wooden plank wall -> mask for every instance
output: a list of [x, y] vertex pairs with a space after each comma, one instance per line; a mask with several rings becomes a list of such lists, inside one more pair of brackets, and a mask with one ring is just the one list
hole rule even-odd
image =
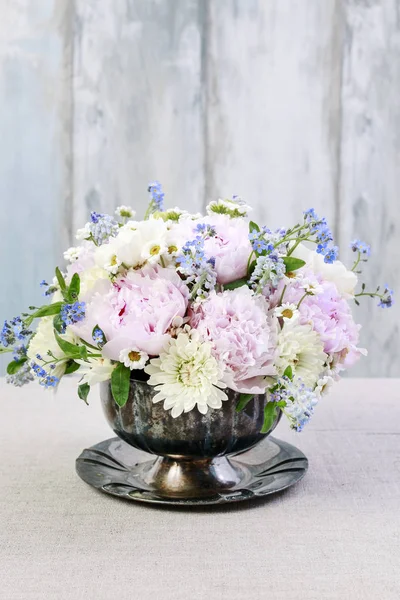
[[[116, 0], [43, 0], [39, 3], [0, 0], [0, 252], [3, 268], [0, 314], [8, 317], [40, 298], [37, 282], [50, 275], [53, 264], [59, 260], [62, 248], [73, 242], [73, 231], [84, 223], [92, 209], [111, 210], [118, 204], [132, 204], [142, 215], [147, 201], [146, 184], [156, 177], [163, 182], [170, 203], [199, 211], [210, 199], [239, 193], [255, 207], [255, 218], [272, 226], [292, 223], [311, 205], [332, 222], [345, 259], [350, 257], [346, 244], [356, 235], [374, 244], [367, 282], [379, 281], [399, 289], [400, 162], [400, 0]], [[371, 352], [354, 371], [357, 375], [399, 376], [400, 306], [384, 312], [366, 302], [357, 315], [363, 324], [362, 342]]]

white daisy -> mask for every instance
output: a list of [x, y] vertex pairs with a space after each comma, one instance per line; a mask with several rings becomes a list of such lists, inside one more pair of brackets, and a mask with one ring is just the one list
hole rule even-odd
[[201, 342], [198, 336], [187, 333], [180, 333], [177, 338], [171, 338], [159, 358], [152, 359], [144, 371], [150, 375], [148, 383], [153, 385], [158, 392], [153, 399], [154, 402], [164, 401], [164, 410], [172, 409], [171, 414], [174, 419], [184, 412], [188, 412], [196, 406], [201, 414], [206, 414], [209, 407], [216, 409], [221, 408], [223, 400], [227, 400], [227, 395], [221, 389], [227, 386], [221, 381], [222, 375], [222, 370], [217, 361], [211, 353], [212, 345], [207, 342]]
[[105, 263], [104, 265], [104, 269], [108, 272], [114, 275], [117, 274], [122, 262], [123, 261], [119, 260], [116, 254], [112, 254], [109, 258]]
[[116, 365], [112, 364], [110, 360], [103, 358], [90, 358], [85, 361], [83, 360], [78, 360], [74, 361], [81, 365], [78, 374], [83, 375], [82, 379], [80, 380], [80, 384], [88, 383], [91, 387], [97, 383], [111, 379], [111, 375]]
[[143, 262], [147, 262], [151, 264], [156, 263], [160, 261], [160, 255], [164, 254], [168, 250], [164, 243], [160, 240], [149, 240], [142, 248], [141, 257]]
[[132, 346], [132, 347], [122, 350], [119, 355], [119, 361], [132, 370], [135, 369], [142, 369], [144, 368], [149, 357], [145, 352], [141, 351], [137, 348]]
[[305, 277], [301, 280], [300, 287], [307, 293], [314, 296], [323, 293], [323, 287], [319, 284], [317, 280], [313, 279], [305, 278]]
[[277, 318], [282, 318], [284, 322], [290, 320], [296, 320], [299, 315], [299, 310], [297, 309], [297, 305], [290, 303], [285, 303], [280, 306], [274, 309], [274, 313]]
[[287, 320], [278, 336], [277, 357], [275, 365], [279, 374], [282, 375], [287, 366], [291, 365], [293, 373], [298, 377], [301, 377], [306, 386], [313, 388], [318, 380], [328, 357], [323, 350], [323, 344], [318, 334], [314, 331], [310, 325], [300, 325], [297, 321]]

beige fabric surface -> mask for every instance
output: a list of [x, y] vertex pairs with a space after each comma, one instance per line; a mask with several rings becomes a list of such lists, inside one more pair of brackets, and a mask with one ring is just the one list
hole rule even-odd
[[35, 383], [19, 391], [0, 382], [1, 413], [0, 432], [1, 485], [0, 492], [0, 600], [99, 600], [115, 598], [123, 600], [225, 600], [364, 599], [397, 600], [400, 596], [400, 380], [343, 380], [319, 406], [312, 422], [300, 435], [290, 431], [283, 420], [274, 434], [299, 446], [307, 455], [311, 465], [305, 478], [290, 490], [264, 500], [207, 509], [162, 508], [115, 499], [90, 488], [76, 476], [73, 463], [83, 448], [113, 436], [102, 416], [96, 392], [92, 394], [88, 408], [75, 395], [74, 381], [67, 381], [56, 396], [41, 390]]

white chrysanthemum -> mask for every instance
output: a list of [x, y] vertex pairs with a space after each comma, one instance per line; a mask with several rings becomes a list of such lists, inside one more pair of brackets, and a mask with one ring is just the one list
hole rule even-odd
[[274, 315], [279, 318], [282, 318], [284, 322], [291, 320], [296, 320], [299, 315], [299, 311], [296, 304], [290, 303], [285, 303], [280, 306], [274, 309]]
[[318, 334], [314, 331], [310, 325], [300, 325], [297, 321], [289, 320], [284, 325], [278, 337], [278, 346], [277, 351], [278, 357], [275, 365], [279, 374], [283, 374], [287, 366], [291, 366], [294, 374], [302, 379], [306, 386], [313, 388], [318, 380], [328, 357], [323, 350], [323, 344]]
[[135, 347], [131, 347], [121, 351], [119, 355], [119, 361], [132, 370], [135, 369], [142, 369], [144, 368], [149, 357], [148, 354], [142, 351]]
[[[59, 346], [54, 335], [53, 316], [47, 316], [40, 319], [35, 335], [31, 339], [27, 352], [28, 358], [36, 363], [42, 365], [42, 361], [36, 357], [38, 355], [45, 361], [51, 361], [52, 357], [48, 354], [49, 350], [54, 358], [61, 359], [65, 355]], [[50, 373], [59, 378], [64, 374], [68, 358], [56, 363], [56, 367]], [[71, 343], [76, 343], [76, 338], [68, 327], [66, 333], [61, 335], [62, 338]]]
[[199, 341], [198, 337], [192, 330], [191, 334], [181, 332], [176, 339], [171, 338], [160, 357], [152, 360], [144, 371], [150, 375], [149, 384], [154, 386], [158, 392], [152, 402], [164, 401], [164, 410], [172, 409], [171, 414], [175, 419], [183, 412], [189, 412], [197, 405], [199, 412], [206, 414], [209, 407], [216, 409], [221, 408], [223, 400], [227, 400], [227, 395], [219, 388], [226, 388], [225, 384], [221, 381], [222, 371], [217, 361], [211, 353], [212, 347], [211, 343]]
[[83, 360], [76, 360], [76, 362], [80, 364], [80, 368], [78, 374], [83, 376], [79, 383], [82, 384], [86, 383], [91, 386], [92, 386], [100, 382], [109, 380], [116, 365], [112, 364], [110, 360], [103, 358], [90, 358], [85, 361]]
[[131, 207], [124, 205], [120, 205], [122, 206], [117, 207], [115, 211], [115, 215], [119, 217], [126, 218], [132, 218], [136, 215], [136, 211], [134, 211]]
[[71, 263], [78, 259], [84, 248], [80, 247], [70, 247], [69, 249], [65, 251], [63, 255], [65, 260], [71, 262]]

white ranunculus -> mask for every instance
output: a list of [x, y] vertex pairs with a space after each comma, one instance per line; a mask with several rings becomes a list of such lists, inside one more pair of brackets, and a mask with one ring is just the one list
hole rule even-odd
[[358, 280], [355, 273], [347, 269], [341, 261], [337, 260], [331, 264], [325, 263], [323, 255], [319, 254], [314, 250], [308, 248], [303, 244], [299, 244], [291, 256], [304, 260], [308, 267], [312, 269], [316, 274], [320, 274], [325, 280], [333, 282], [341, 295], [346, 299], [350, 299], [354, 297], [356, 284]]

